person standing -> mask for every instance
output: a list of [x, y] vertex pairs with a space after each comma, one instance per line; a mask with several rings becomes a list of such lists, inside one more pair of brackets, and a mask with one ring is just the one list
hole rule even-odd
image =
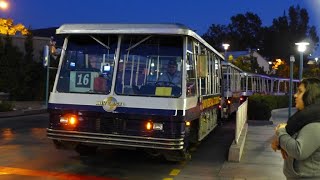
[[320, 80], [316, 78], [306, 78], [308, 79], [303, 79], [299, 86], [296, 94], [294, 95], [297, 111], [294, 115], [290, 117], [286, 124], [279, 124], [276, 129], [276, 137], [272, 144], [272, 148], [275, 150], [280, 149], [284, 159], [283, 172], [287, 179], [320, 179]]

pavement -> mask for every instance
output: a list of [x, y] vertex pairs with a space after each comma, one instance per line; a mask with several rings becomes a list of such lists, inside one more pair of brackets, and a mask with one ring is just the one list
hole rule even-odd
[[[271, 119], [263, 121], [252, 121], [248, 120], [248, 128], [243, 151], [240, 162], [235, 162], [225, 161], [215, 176], [209, 179], [234, 180], [284, 180], [286, 179], [282, 172], [283, 161], [280, 152], [275, 152], [270, 148], [271, 141], [274, 135], [274, 130], [278, 123], [286, 123], [288, 116], [288, 108], [284, 108], [282, 109], [276, 109], [272, 111]], [[0, 112], [0, 118], [7, 117], [20, 116], [33, 114], [46, 113], [47, 110], [44, 102], [24, 101], [26, 102], [15, 102], [15, 110], [10, 112]], [[294, 113], [297, 109], [293, 108], [292, 112]], [[195, 176], [199, 177], [199, 173]], [[179, 176], [183, 179], [183, 177]]]
[[[279, 151], [275, 152], [271, 148], [271, 142], [274, 136], [274, 130], [276, 126], [280, 123], [286, 123], [288, 116], [288, 108], [281, 109], [276, 109], [272, 111], [270, 121], [263, 124], [248, 120], [248, 124], [249, 124], [243, 152], [240, 162], [231, 162], [225, 161], [218, 175], [222, 179], [252, 180], [284, 180], [286, 179], [282, 172], [283, 160]], [[297, 110], [294, 107], [292, 111], [293, 113]]]
[[29, 115], [36, 114], [45, 113], [47, 112], [47, 108], [46, 107], [45, 102], [41, 101], [14, 101], [12, 102], [14, 106], [13, 111], [4, 112], [0, 112], [0, 118], [10, 117], [19, 116]]

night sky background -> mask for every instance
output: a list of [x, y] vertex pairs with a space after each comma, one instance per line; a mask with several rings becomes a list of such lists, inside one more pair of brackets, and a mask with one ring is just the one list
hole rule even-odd
[[[200, 35], [205, 33], [211, 24], [220, 24], [226, 25], [230, 23], [230, 17], [241, 13], [252, 12], [256, 14], [261, 18], [263, 26], [270, 26], [273, 19], [283, 15], [285, 11], [288, 12], [289, 7], [298, 5], [302, 8], [307, 9], [310, 19], [309, 26], [315, 25], [317, 29], [318, 35], [320, 37], [320, 0], [193, 0], [163, 0], [159, 1], [145, 0], [116, 0], [112, 1], [106, 0], [93, 0], [89, 1], [79, 0], [6, 0], [10, 3], [10, 7], [5, 11], [0, 11], [1, 17], [12, 18], [15, 24], [20, 23], [24, 24], [27, 28], [36, 29], [52, 27], [57, 27], [65, 23], [181, 23], [193, 29]], [[320, 56], [320, 47], [314, 55]]]

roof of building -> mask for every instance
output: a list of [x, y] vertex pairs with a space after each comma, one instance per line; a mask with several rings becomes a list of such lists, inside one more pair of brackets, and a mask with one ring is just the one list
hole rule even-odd
[[250, 52], [248, 51], [228, 51], [230, 52], [226, 52], [227, 57], [229, 57], [231, 54], [235, 60], [236, 59], [239, 57], [246, 56], [250, 55]]

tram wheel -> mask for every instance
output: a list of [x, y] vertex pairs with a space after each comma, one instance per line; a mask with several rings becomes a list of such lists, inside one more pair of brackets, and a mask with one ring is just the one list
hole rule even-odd
[[144, 152], [146, 152], [149, 156], [153, 158], [158, 157], [160, 157], [162, 155], [160, 151], [159, 150], [149, 149], [145, 149]]
[[79, 144], [75, 149], [76, 152], [79, 153], [80, 156], [84, 156], [95, 155], [97, 151], [97, 147], [95, 146], [90, 146]]
[[191, 153], [190, 155], [189, 151], [181, 150], [177, 151], [167, 151], [163, 153], [164, 156], [167, 161], [178, 162], [188, 160], [192, 159], [191, 158]]

